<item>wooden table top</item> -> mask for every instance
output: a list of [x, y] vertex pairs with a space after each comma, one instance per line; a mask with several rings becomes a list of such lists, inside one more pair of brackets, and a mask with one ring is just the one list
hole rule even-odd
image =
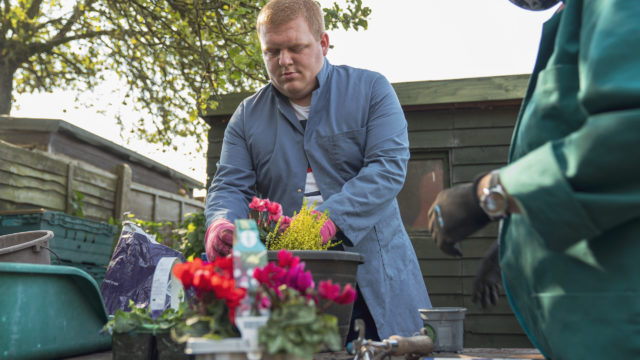
[[[526, 348], [507, 348], [503, 349], [487, 348], [466, 348], [460, 353], [434, 353], [428, 357], [423, 358], [424, 360], [429, 359], [524, 359], [545, 360], [538, 350]], [[335, 352], [319, 353], [314, 356], [314, 360], [350, 360], [355, 357], [344, 351], [339, 352]], [[111, 351], [98, 353], [68, 358], [66, 360], [112, 360], [112, 355]], [[403, 356], [393, 356], [391, 360], [404, 360]]]

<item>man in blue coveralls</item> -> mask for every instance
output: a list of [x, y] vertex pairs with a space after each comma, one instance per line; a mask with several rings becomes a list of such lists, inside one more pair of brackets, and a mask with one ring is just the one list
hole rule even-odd
[[220, 159], [207, 197], [206, 212], [208, 228], [205, 240], [207, 255], [210, 259], [228, 254], [232, 244], [233, 220], [248, 217], [248, 205], [253, 196], [259, 196], [281, 203], [284, 214], [290, 216], [302, 206], [304, 196], [317, 202], [317, 211], [329, 210], [330, 219], [320, 233], [326, 240], [338, 232], [345, 250], [362, 253], [365, 262], [357, 270], [358, 298], [354, 307], [354, 318], [364, 318], [366, 326], [366, 337], [372, 339], [385, 338], [396, 334], [410, 337], [423, 326], [417, 309], [431, 306], [414, 250], [401, 220], [396, 196], [403, 186], [409, 155], [407, 124], [396, 94], [387, 80], [378, 73], [346, 66], [332, 66], [325, 57], [329, 48], [329, 39], [324, 26], [322, 11], [313, 0], [271, 0], [259, 13], [257, 30], [270, 83], [242, 102], [233, 114], [225, 132]]

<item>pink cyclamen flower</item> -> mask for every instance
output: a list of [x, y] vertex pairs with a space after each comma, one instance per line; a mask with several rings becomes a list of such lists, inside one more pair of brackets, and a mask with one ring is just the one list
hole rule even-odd
[[287, 216], [282, 216], [281, 219], [279, 230], [280, 232], [284, 232], [290, 225], [292, 220], [293, 219]]
[[315, 285], [312, 278], [310, 271], [304, 271], [305, 263], [301, 262], [295, 266], [288, 269], [287, 273], [285, 277], [285, 284], [289, 287], [298, 290], [300, 293], [305, 294], [309, 288], [313, 288]]
[[351, 285], [352, 284], [347, 284], [343, 289], [342, 293], [334, 299], [335, 302], [339, 304], [349, 304], [354, 302], [356, 298], [356, 292]]
[[320, 281], [318, 288], [318, 294], [323, 298], [334, 301], [340, 294], [340, 288], [339, 284], [334, 284], [330, 278], [329, 280]]
[[292, 252], [285, 250], [287, 249], [282, 249], [277, 253], [278, 257], [278, 264], [280, 267], [287, 268], [291, 268], [297, 266], [300, 261], [299, 257], [294, 256]]
[[263, 211], [267, 210], [267, 208], [268, 200], [261, 199], [257, 197], [254, 196], [249, 206], [250, 209], [255, 210], [259, 212], [263, 212]]
[[269, 221], [276, 221], [282, 217], [283, 212], [282, 207], [279, 203], [275, 202], [269, 202], [266, 206], [267, 209], [269, 213]]

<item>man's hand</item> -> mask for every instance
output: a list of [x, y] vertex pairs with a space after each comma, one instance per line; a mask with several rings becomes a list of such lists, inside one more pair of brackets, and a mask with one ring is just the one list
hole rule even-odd
[[490, 222], [490, 219], [480, 207], [476, 191], [477, 182], [483, 177], [479, 177], [473, 184], [468, 184], [458, 185], [440, 192], [431, 207], [428, 214], [429, 220], [428, 229], [436, 244], [443, 252], [453, 256], [463, 256], [458, 242], [480, 229]]
[[208, 261], [212, 261], [217, 258], [226, 256], [230, 253], [233, 243], [233, 236], [235, 228], [231, 222], [225, 219], [217, 219], [209, 227], [205, 235], [205, 248]]
[[337, 230], [335, 225], [328, 217], [327, 219], [320, 231], [320, 234], [322, 239], [322, 243], [325, 244], [331, 240], [336, 234]]
[[499, 291], [501, 280], [501, 273], [499, 263], [499, 251], [498, 242], [496, 241], [485, 254], [479, 270], [473, 282], [473, 294], [472, 301], [476, 303], [480, 302], [483, 308], [486, 308], [489, 304], [494, 305], [497, 303], [499, 296]]

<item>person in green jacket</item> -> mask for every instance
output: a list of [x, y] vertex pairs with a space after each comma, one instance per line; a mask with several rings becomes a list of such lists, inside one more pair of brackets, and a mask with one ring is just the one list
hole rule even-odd
[[[473, 183], [455, 186], [440, 193], [431, 209], [429, 230], [437, 245], [446, 253], [461, 256], [460, 241], [491, 221], [502, 221], [497, 247], [486, 256], [474, 291], [476, 299], [495, 300], [495, 287], [501, 276], [506, 295], [517, 318], [532, 342], [545, 357], [552, 359], [640, 359], [640, 152], [637, 148], [640, 144], [640, 0], [566, 0], [544, 26], [538, 56], [513, 134], [508, 165], [485, 175], [478, 176]], [[510, 0], [517, 5], [532, 9], [550, 8], [558, 1]]]

